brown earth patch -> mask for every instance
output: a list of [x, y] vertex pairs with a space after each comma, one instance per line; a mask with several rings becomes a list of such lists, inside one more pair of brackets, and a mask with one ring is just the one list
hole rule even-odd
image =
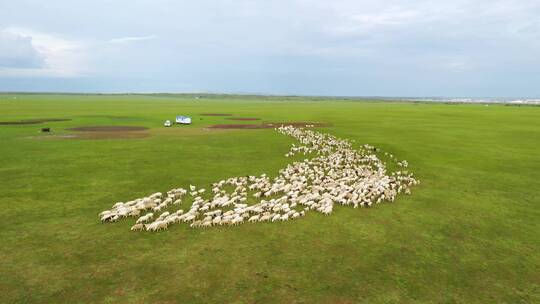
[[151, 136], [150, 133], [144, 132], [81, 132], [76, 134], [65, 134], [53, 135], [37, 136], [32, 138], [39, 139], [130, 139], [145, 138]]
[[14, 121], [4, 121], [0, 122], [0, 125], [21, 125], [38, 124], [48, 122], [56, 122], [67, 121], [71, 121], [71, 119], [70, 119], [48, 118], [50, 119], [33, 119]]
[[143, 131], [148, 129], [147, 127], [133, 126], [88, 126], [84, 127], [78, 127], [66, 129], [66, 130], [80, 132], [113, 132], [124, 132], [139, 131]]
[[77, 134], [77, 138], [84, 139], [130, 139], [145, 138], [151, 136], [150, 133], [144, 132], [87, 132], [83, 133]]
[[151, 136], [151, 134], [147, 132], [141, 132], [149, 129], [147, 127], [135, 126], [86, 126], [82, 127], [69, 128], [65, 130], [74, 131], [78, 133], [72, 134], [63, 134], [43, 136], [38, 138], [53, 139], [122, 139], [143, 138]]
[[76, 134], [63, 134], [61, 135], [50, 135], [36, 136], [32, 136], [28, 138], [37, 139], [74, 139], [78, 138], [78, 135]]
[[261, 120], [260, 118], [248, 117], [233, 117], [229, 118], [225, 118], [228, 120], [243, 121], [252, 121]]
[[262, 129], [273, 128], [290, 125], [296, 127], [326, 127], [331, 126], [331, 124], [318, 122], [265, 122], [260, 124], [217, 124], [209, 126], [208, 128], [213, 129]]
[[208, 126], [209, 129], [260, 129], [265, 128], [265, 125], [261, 124], [216, 124], [214, 125]]
[[203, 116], [232, 116], [232, 114], [218, 113], [203, 113], [199, 115]]

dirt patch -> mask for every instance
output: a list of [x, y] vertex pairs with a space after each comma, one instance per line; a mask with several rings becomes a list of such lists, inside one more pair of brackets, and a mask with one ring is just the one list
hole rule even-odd
[[76, 134], [43, 136], [39, 138], [64, 139], [122, 139], [143, 138], [151, 136], [151, 134], [143, 131], [149, 130], [147, 127], [133, 126], [86, 126], [82, 127], [69, 128], [65, 130], [73, 131], [77, 132]]
[[139, 131], [143, 131], [148, 129], [147, 127], [133, 126], [87, 126], [85, 127], [78, 127], [66, 129], [66, 130], [80, 132], [126, 132]]
[[32, 136], [28, 138], [39, 139], [73, 139], [78, 138], [78, 135], [72, 134], [63, 134], [61, 135], [50, 135], [36, 136]]
[[216, 113], [203, 113], [199, 115], [203, 116], [232, 116], [232, 114]]
[[260, 129], [267, 128], [265, 125], [261, 124], [217, 124], [207, 127], [210, 129]]
[[27, 120], [11, 121], [4, 121], [0, 122], [0, 125], [23, 125], [38, 124], [48, 122], [56, 122], [67, 121], [71, 121], [71, 119], [70, 119], [48, 118], [50, 119], [31, 119]]
[[260, 118], [246, 117], [230, 117], [232, 118], [227, 118], [227, 120], [244, 121], [252, 121], [261, 120]]
[[85, 115], [80, 117], [87, 118], [102, 118], [114, 120], [123, 120], [136, 119], [136, 117], [126, 116], [108, 115]]
[[77, 138], [82, 139], [130, 139], [145, 138], [151, 136], [150, 133], [144, 132], [87, 132], [83, 133], [77, 134]]
[[117, 139], [130, 139], [145, 138], [151, 136], [151, 134], [146, 132], [82, 132], [75, 134], [64, 134], [52, 135], [36, 136], [32, 138], [37, 139], [52, 140], [57, 139]]
[[291, 125], [295, 127], [327, 127], [332, 125], [327, 123], [315, 122], [266, 122], [259, 124], [218, 124], [212, 125], [207, 128], [212, 129], [265, 129]]

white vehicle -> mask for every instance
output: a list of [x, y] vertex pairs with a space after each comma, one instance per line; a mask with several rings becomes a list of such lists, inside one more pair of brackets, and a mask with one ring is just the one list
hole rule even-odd
[[185, 116], [177, 116], [176, 119], [176, 123], [179, 124], [184, 124], [186, 125], [191, 124], [192, 120], [191, 121], [191, 117]]
[[172, 124], [170, 120], [166, 120], [164, 124], [165, 127], [170, 127]]

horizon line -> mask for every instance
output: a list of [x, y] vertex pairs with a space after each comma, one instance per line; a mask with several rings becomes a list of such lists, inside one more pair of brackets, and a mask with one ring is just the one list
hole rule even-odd
[[297, 97], [320, 98], [331, 98], [372, 99], [409, 99], [423, 101], [421, 100], [440, 99], [454, 99], [458, 100], [462, 99], [479, 100], [485, 99], [493, 101], [497, 99], [535, 100], [540, 101], [540, 96], [470, 96], [448, 95], [405, 95], [401, 96], [397, 95], [335, 95], [297, 94], [277, 93], [223, 92], [194, 91], [190, 92], [178, 92], [156, 91], [152, 92], [122, 91], [115, 92], [97, 91], [93, 92], [75, 91], [0, 91], [0, 94], [31, 94], [36, 95], [43, 94], [50, 95], [54, 94], [63, 95], [168, 95], [217, 95], [240, 96], [278, 97]]

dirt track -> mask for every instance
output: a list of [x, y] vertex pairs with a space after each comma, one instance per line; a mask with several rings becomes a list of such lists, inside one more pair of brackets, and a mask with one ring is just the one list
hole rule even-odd
[[208, 127], [208, 128], [213, 129], [259, 129], [266, 128], [266, 126], [261, 124], [216, 124]]
[[81, 133], [73, 134], [47, 135], [32, 137], [38, 139], [128, 139], [145, 138], [151, 136], [151, 134], [146, 132], [79, 132]]
[[86, 127], [81, 127], [69, 128], [65, 130], [73, 131], [77, 132], [76, 134], [64, 135], [51, 135], [50, 138], [78, 139], [120, 139], [143, 138], [151, 136], [151, 134], [145, 131], [149, 129], [145, 127], [135, 126], [84, 126]]
[[143, 131], [148, 129], [147, 127], [133, 126], [88, 126], [84, 127], [78, 127], [66, 129], [70, 131], [85, 132], [122, 132], [139, 131]]
[[63, 119], [53, 118], [45, 119], [47, 118], [43, 119], [32, 119], [16, 121], [4, 121], [0, 122], [0, 125], [21, 125], [38, 124], [48, 122], [54, 122], [69, 121], [72, 119]]

